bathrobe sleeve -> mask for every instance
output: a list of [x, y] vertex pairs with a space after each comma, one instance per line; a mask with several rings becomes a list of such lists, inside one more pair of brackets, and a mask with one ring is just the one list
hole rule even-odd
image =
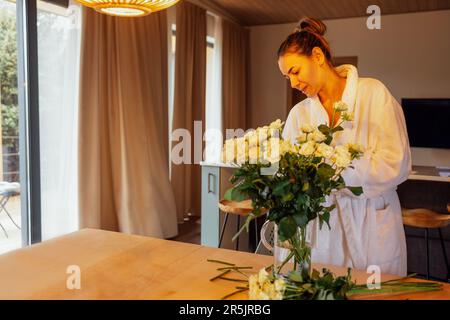
[[[347, 186], [363, 186], [363, 194], [357, 198], [369, 198], [377, 196], [396, 188], [401, 183], [407, 179], [411, 170], [411, 157], [405, 121], [402, 108], [388, 90], [380, 81], [373, 79], [364, 79], [367, 83], [359, 89], [356, 108], [362, 108], [359, 112], [356, 126], [358, 140], [366, 140], [357, 142], [365, 146], [365, 152], [363, 157], [353, 162], [354, 169], [348, 168], [342, 173]], [[341, 190], [345, 195], [355, 197], [349, 190]]]

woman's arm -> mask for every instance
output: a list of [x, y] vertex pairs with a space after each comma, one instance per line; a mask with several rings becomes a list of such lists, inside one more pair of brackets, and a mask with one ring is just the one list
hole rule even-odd
[[[357, 130], [367, 130], [366, 134], [368, 138], [365, 152], [363, 157], [353, 163], [354, 169], [350, 168], [346, 169], [343, 173], [344, 180], [348, 186], [362, 186], [364, 193], [358, 198], [371, 198], [391, 189], [395, 189], [398, 185], [407, 179], [411, 170], [411, 156], [405, 121], [402, 108], [384, 85], [377, 80], [371, 79], [366, 79], [371, 82], [366, 91], [362, 96], [364, 107], [368, 108], [368, 116], [361, 119]], [[345, 190], [344, 195], [354, 196], [351, 192]]]

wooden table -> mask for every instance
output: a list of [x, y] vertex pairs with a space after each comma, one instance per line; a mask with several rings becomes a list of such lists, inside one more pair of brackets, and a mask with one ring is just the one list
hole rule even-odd
[[[232, 251], [146, 237], [126, 235], [119, 233], [89, 229], [85, 229], [74, 233], [17, 250], [0, 256], [0, 299], [184, 299], [218, 299], [233, 291], [236, 284], [224, 280], [208, 281], [218, 273], [216, 264], [208, 263], [206, 259], [216, 259], [231, 262], [243, 266], [253, 266], [255, 271], [272, 263], [272, 257]], [[401, 295], [388, 298], [403, 299], [450, 299], [450, 285], [445, 284], [443, 291], [438, 292]], [[81, 289], [67, 289], [66, 283], [69, 276], [66, 269], [71, 265], [78, 265], [81, 271]], [[354, 270], [353, 276], [358, 282], [366, 283], [367, 273]], [[330, 267], [335, 273], [344, 274], [346, 268]], [[237, 299], [247, 299], [246, 293], [233, 297]], [[396, 277], [384, 275], [381, 280], [388, 280]]]

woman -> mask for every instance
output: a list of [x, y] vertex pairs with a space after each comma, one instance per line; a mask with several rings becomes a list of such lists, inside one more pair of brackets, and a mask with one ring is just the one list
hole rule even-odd
[[283, 138], [293, 140], [297, 137], [302, 124], [331, 124], [334, 102], [343, 101], [354, 115], [354, 121], [345, 123], [343, 131], [336, 134], [333, 144], [358, 143], [364, 147], [364, 156], [353, 163], [354, 168], [346, 169], [342, 174], [348, 186], [362, 186], [364, 193], [360, 196], [355, 196], [347, 190], [334, 193], [327, 199], [327, 203], [337, 205], [330, 219], [330, 231], [326, 226], [319, 230], [317, 221], [310, 228], [313, 262], [350, 267], [365, 270], [370, 266], [378, 266], [382, 272], [404, 276], [407, 272], [406, 253], [406, 244], [402, 219], [401, 208], [396, 190], [397, 186], [408, 178], [411, 167], [409, 143], [402, 109], [395, 99], [380, 81], [370, 78], [359, 78], [355, 66], [345, 65], [336, 68], [332, 67], [330, 47], [324, 36], [327, 28], [321, 21], [309, 18], [301, 20], [298, 29], [282, 43], [278, 53], [278, 62], [281, 73], [289, 79], [292, 87], [301, 91], [308, 97], [293, 108], [288, 117], [283, 134]]

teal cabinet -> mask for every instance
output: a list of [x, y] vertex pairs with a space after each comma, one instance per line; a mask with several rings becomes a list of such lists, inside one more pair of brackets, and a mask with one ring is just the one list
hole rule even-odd
[[221, 170], [220, 166], [216, 166], [202, 165], [202, 178], [201, 211], [201, 245], [218, 248], [219, 242], [220, 217], [218, 205], [220, 198], [220, 174]]

